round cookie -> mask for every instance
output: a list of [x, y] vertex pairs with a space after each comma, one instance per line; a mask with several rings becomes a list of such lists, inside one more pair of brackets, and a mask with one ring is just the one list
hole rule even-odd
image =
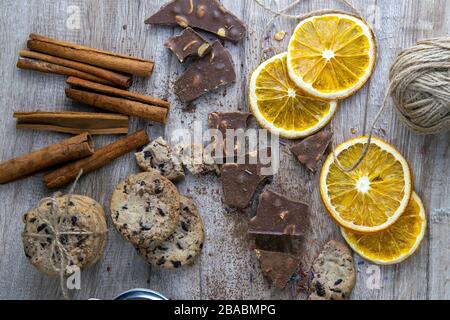
[[184, 266], [188, 266], [193, 264], [196, 258], [200, 255], [203, 248], [204, 238], [204, 229], [202, 219], [198, 212], [195, 203], [189, 198], [182, 196], [180, 197], [181, 215], [181, 220], [175, 232], [165, 241], [155, 248], [137, 248], [138, 253], [150, 264], [154, 266], [158, 266], [165, 269], [175, 269]]
[[[25, 254], [32, 264], [40, 271], [50, 276], [55, 276], [60, 273], [61, 259], [60, 254], [52, 254], [54, 245], [54, 226], [58, 226], [60, 234], [59, 241], [68, 255], [63, 256], [69, 260], [64, 263], [68, 266], [77, 266], [82, 270], [96, 263], [103, 253], [106, 241], [107, 227], [104, 210], [99, 203], [89, 197], [78, 195], [56, 197], [52, 210], [52, 199], [42, 200], [37, 207], [24, 214], [23, 221], [25, 225], [22, 238]], [[94, 234], [77, 234], [69, 235], [65, 232], [91, 232]]]
[[110, 206], [113, 224], [126, 241], [130, 241], [134, 246], [143, 247], [153, 247], [165, 240], [172, 234], [179, 223], [180, 217], [180, 196], [174, 184], [164, 177], [154, 171], [129, 176], [126, 180], [122, 182], [118, 185], [113, 193]]
[[331, 241], [326, 244], [323, 250], [313, 264], [311, 269], [313, 276], [311, 287], [312, 292], [308, 300], [343, 300], [349, 297], [355, 285], [356, 279], [356, 272], [353, 259], [352, 254], [348, 247], [341, 243], [335, 241]]

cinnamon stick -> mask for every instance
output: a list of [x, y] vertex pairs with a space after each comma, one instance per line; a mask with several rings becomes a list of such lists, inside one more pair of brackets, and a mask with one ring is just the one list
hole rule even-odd
[[25, 59], [19, 59], [17, 63], [17, 67], [21, 69], [31, 70], [46, 73], [56, 74], [68, 76], [74, 76], [103, 84], [114, 85], [112, 82], [85, 72], [78, 70], [58, 65], [51, 63], [40, 61]]
[[20, 57], [38, 60], [57, 65], [73, 69], [98, 77], [103, 79], [118, 86], [128, 88], [132, 85], [132, 79], [130, 75], [125, 75], [101, 68], [78, 62], [61, 58], [56, 57], [49, 55], [31, 51], [25, 50], [21, 50], [19, 53]]
[[166, 123], [168, 113], [168, 109], [122, 98], [114, 97], [88, 91], [84, 91], [71, 88], [67, 88], [65, 91], [67, 97], [79, 102], [110, 111], [137, 117], [144, 119], [161, 123]]
[[104, 51], [54, 39], [35, 34], [30, 34], [27, 45], [30, 50], [45, 53], [54, 56], [76, 61], [116, 71], [139, 76], [151, 76], [153, 69], [155, 63], [151, 60], [146, 60]]
[[42, 170], [53, 166], [82, 158], [92, 155], [94, 152], [91, 137], [86, 133], [62, 141], [56, 144], [51, 145], [45, 148], [23, 155], [19, 157], [0, 164], [0, 184], [4, 184], [25, 177]]
[[108, 164], [119, 157], [139, 148], [149, 143], [149, 138], [145, 132], [146, 131], [139, 131], [100, 149], [91, 156], [87, 158], [71, 163], [43, 177], [43, 179], [48, 188], [52, 189], [62, 187], [74, 181], [82, 168], [84, 174], [86, 174], [102, 167]]
[[86, 132], [92, 135], [123, 134], [128, 134], [128, 124], [129, 120], [127, 116], [115, 114], [76, 112], [17, 112], [13, 115], [17, 120], [16, 129], [29, 129], [51, 131], [74, 134], [78, 134]]
[[168, 100], [164, 100], [127, 91], [89, 81], [82, 79], [74, 77], [69, 77], [66, 82], [70, 85], [75, 87], [80, 88], [91, 90], [108, 95], [124, 98], [147, 104], [153, 105], [166, 108], [170, 107]]

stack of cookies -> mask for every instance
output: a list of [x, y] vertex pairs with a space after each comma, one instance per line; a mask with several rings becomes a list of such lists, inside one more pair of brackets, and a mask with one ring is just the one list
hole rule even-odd
[[124, 239], [133, 244], [140, 256], [146, 260], [150, 265], [168, 269], [175, 269], [193, 264], [202, 251], [204, 240], [204, 230], [203, 223], [195, 204], [190, 198], [180, 196], [176, 187], [171, 181], [154, 170], [132, 175], [118, 185], [113, 193], [111, 203], [111, 213], [114, 226]]

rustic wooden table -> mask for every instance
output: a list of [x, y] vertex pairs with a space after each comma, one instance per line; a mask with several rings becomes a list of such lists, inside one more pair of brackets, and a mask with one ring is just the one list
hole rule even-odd
[[[136, 79], [134, 90], [160, 97], [168, 97], [172, 103], [170, 122], [164, 127], [133, 118], [131, 129], [145, 128], [152, 137], [167, 136], [176, 128], [189, 128], [195, 120], [203, 121], [205, 128], [208, 112], [248, 110], [246, 99], [248, 74], [259, 64], [258, 42], [263, 38], [265, 47], [272, 46], [273, 32], [280, 30], [292, 31], [296, 23], [290, 20], [278, 19], [272, 24], [270, 38], [261, 33], [271, 15], [249, 0], [223, 0], [223, 4], [246, 22], [249, 30], [246, 39], [237, 45], [226, 43], [235, 61], [238, 80], [236, 84], [200, 99], [186, 112], [173, 95], [172, 83], [185, 68], [162, 46], [166, 39], [181, 30], [168, 27], [149, 27], [143, 23], [145, 18], [160, 7], [165, 1], [125, 0], [0, 0], [0, 70], [2, 79], [0, 89], [0, 161], [55, 142], [65, 136], [59, 134], [16, 130], [12, 114], [16, 110], [64, 110], [93, 111], [88, 107], [73, 103], [64, 97], [65, 82], [62, 77], [17, 70], [15, 66], [19, 50], [25, 47], [28, 34], [34, 32], [107, 50], [156, 59], [155, 74], [149, 79]], [[282, 292], [269, 287], [263, 278], [245, 232], [249, 216], [225, 212], [222, 206], [219, 180], [213, 177], [190, 177], [179, 186], [182, 193], [193, 196], [198, 204], [206, 225], [206, 244], [202, 257], [193, 267], [176, 271], [163, 271], [149, 268], [135, 253], [134, 249], [111, 229], [105, 254], [101, 261], [82, 275], [82, 289], [73, 296], [81, 300], [92, 297], [107, 299], [130, 288], [141, 287], [151, 288], [175, 299], [291, 299], [290, 291]], [[419, 136], [412, 133], [401, 124], [392, 108], [387, 108], [377, 127], [377, 134], [399, 148], [412, 165], [415, 179], [415, 188], [424, 201], [429, 218], [429, 229], [422, 247], [417, 255], [401, 265], [378, 269], [356, 256], [358, 274], [353, 299], [450, 299], [450, 135]], [[444, 0], [357, 0], [354, 4], [375, 28], [379, 43], [378, 65], [370, 82], [353, 97], [343, 102], [333, 122], [336, 143], [363, 134], [370, 124], [381, 102], [387, 82], [389, 66], [400, 49], [411, 45], [421, 38], [447, 35], [450, 29], [450, 1]], [[43, 276], [30, 265], [23, 253], [20, 234], [22, 230], [21, 215], [49, 194], [41, 180], [42, 174], [0, 187], [0, 299], [61, 299], [57, 280]], [[304, 240], [297, 244], [305, 266], [316, 256], [319, 249], [328, 240], [341, 238], [338, 229], [325, 211], [319, 196], [317, 177], [298, 165], [287, 152], [282, 152], [281, 169], [271, 186], [290, 197], [309, 202], [311, 206], [311, 228]], [[77, 191], [95, 198], [107, 208], [114, 185], [129, 174], [139, 170], [130, 154], [104, 168], [81, 179]], [[324, 8], [347, 9], [337, 1], [306, 0], [295, 8], [295, 13], [301, 13]], [[293, 0], [265, 1], [274, 8], [281, 9]], [[99, 146], [112, 141], [117, 137], [96, 137]], [[282, 48], [286, 47], [289, 36], [283, 42], [274, 44]], [[379, 281], [375, 281], [379, 270]]]

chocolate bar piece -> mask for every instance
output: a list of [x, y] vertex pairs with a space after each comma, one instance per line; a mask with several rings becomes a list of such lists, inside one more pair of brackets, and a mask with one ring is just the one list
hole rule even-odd
[[260, 262], [260, 266], [264, 276], [266, 277], [269, 282], [282, 291], [287, 285], [293, 276], [297, 273], [300, 265], [300, 260], [292, 255], [281, 252], [275, 252], [259, 250], [255, 250], [257, 258]]
[[316, 172], [319, 163], [330, 143], [332, 139], [333, 133], [329, 131], [322, 131], [310, 137], [295, 145], [291, 148], [291, 152], [295, 155], [299, 162], [303, 164], [310, 170], [313, 172]]
[[146, 24], [165, 25], [178, 25], [185, 28], [189, 27], [201, 29], [205, 31], [213, 33], [224, 39], [237, 42], [244, 38], [246, 32], [246, 28], [243, 22], [230, 12], [223, 7], [217, 0], [173, 0], [165, 5], [157, 12], [145, 21]]
[[222, 166], [221, 173], [221, 179], [223, 187], [224, 202], [227, 206], [241, 210], [248, 208], [252, 203], [253, 198], [259, 187], [265, 182], [269, 180], [271, 176], [262, 175], [262, 171], [263, 165], [259, 163], [253, 164], [257, 161], [250, 161], [250, 156], [247, 156], [244, 164], [228, 163]]
[[[241, 129], [245, 131], [248, 126], [248, 120], [252, 115], [249, 113], [236, 112], [228, 113], [222, 113], [216, 112], [209, 114], [208, 119], [209, 128], [219, 130], [222, 134], [223, 141], [224, 143], [222, 148], [225, 153], [227, 150], [226, 140], [227, 136], [227, 130], [233, 130], [235, 131]], [[234, 157], [237, 150], [239, 150], [239, 142], [235, 138], [233, 151], [236, 151], [231, 155], [225, 155], [228, 156]]]
[[172, 37], [165, 43], [165, 47], [169, 49], [177, 56], [178, 60], [182, 63], [189, 57], [196, 57], [201, 58], [207, 54], [211, 48], [210, 44], [201, 36], [191, 28], [187, 28], [179, 35]]
[[254, 234], [282, 235], [299, 236], [303, 235], [305, 226], [308, 224], [308, 216], [309, 206], [301, 202], [294, 201], [272, 191], [268, 190], [261, 194], [256, 216], [249, 222], [249, 233]]
[[198, 60], [192, 64], [180, 78], [175, 82], [175, 91], [182, 102], [190, 102], [207, 93], [220, 87], [236, 81], [236, 75], [232, 59], [229, 53], [222, 45], [219, 41], [215, 41], [212, 45], [212, 49], [210, 53], [203, 58]]

